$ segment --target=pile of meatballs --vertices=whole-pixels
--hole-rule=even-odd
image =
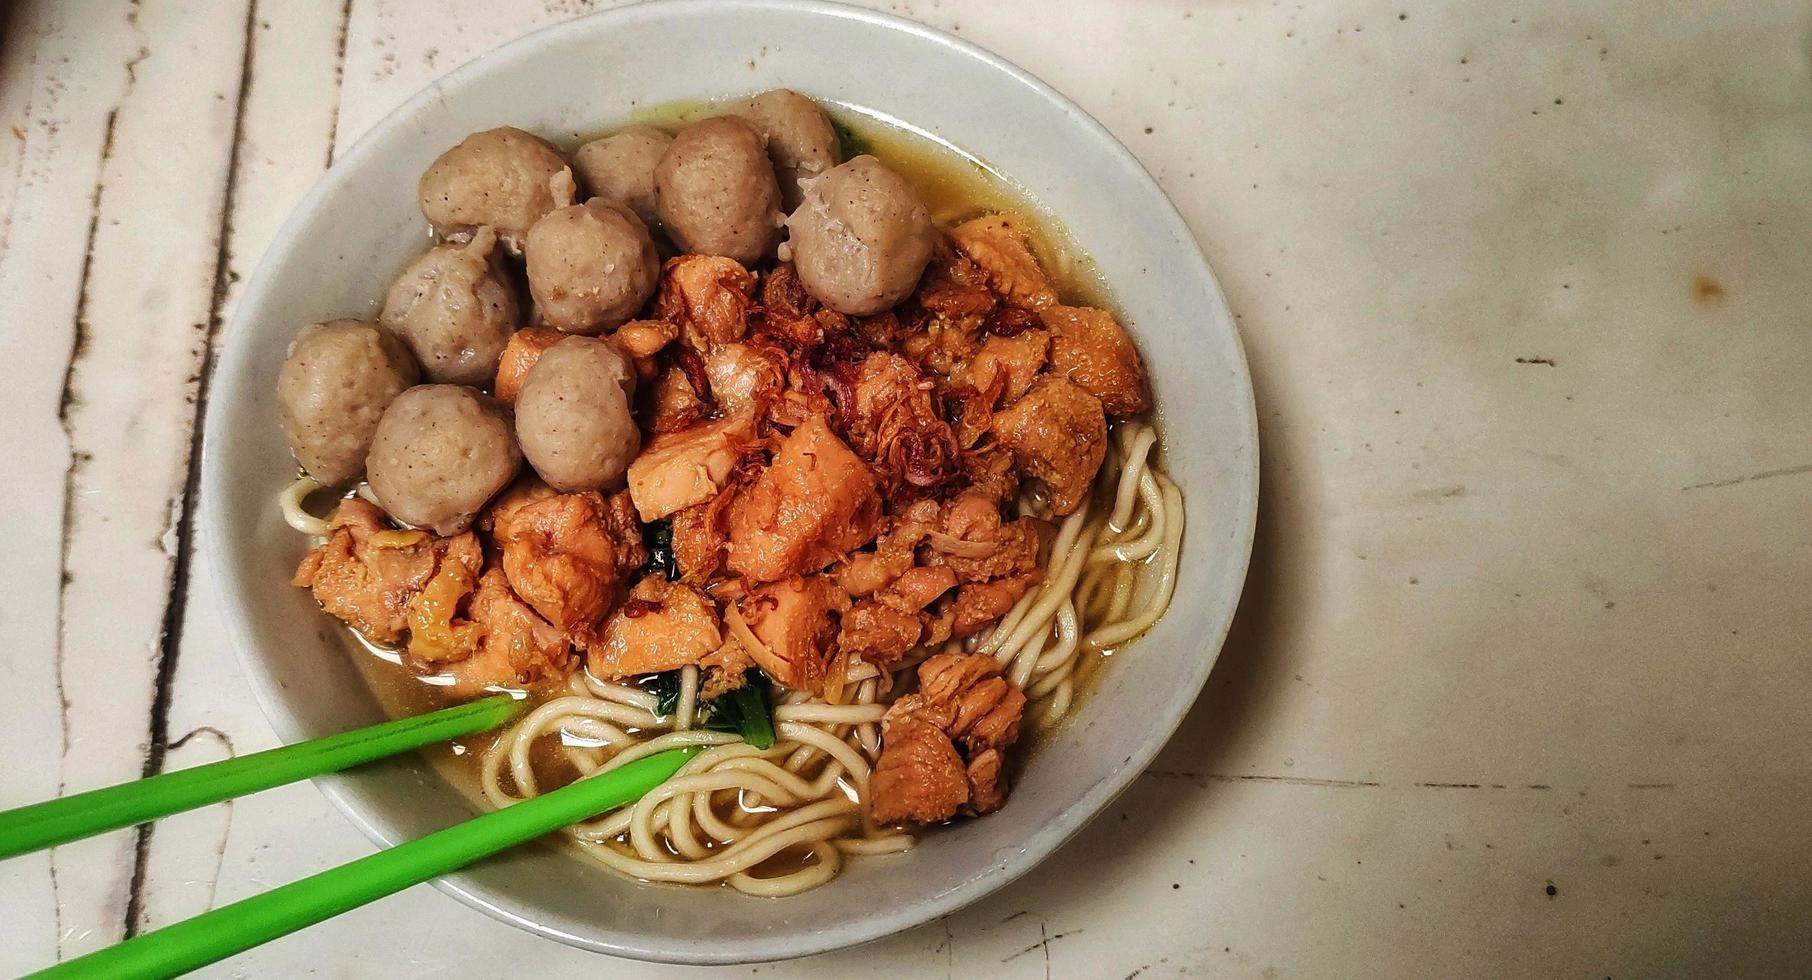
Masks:
[[[637,373],[621,339],[605,337],[642,313],[656,293],[664,255],[720,255],[749,267],[777,256],[792,263],[804,288],[831,310],[858,317],[888,309],[913,293],[938,240],[927,209],[908,182],[869,155],[841,162],[838,136],[821,107],[797,93],[778,89],[738,102],[671,135],[651,126],[635,126],[583,145],[569,155],[534,134],[506,127],[473,134],[435,159],[419,181],[420,208],[441,241],[408,266],[389,289],[376,322],[343,318],[306,327],[293,343],[278,379],[279,420],[289,446],[310,479],[335,488],[366,481],[380,506],[396,520],[446,536],[465,530],[488,502],[514,479],[524,461],[555,490],[573,492],[619,486],[642,444],[632,413]],[[513,393],[513,412],[490,391],[513,335],[528,325],[551,328],[563,336],[535,358]]]

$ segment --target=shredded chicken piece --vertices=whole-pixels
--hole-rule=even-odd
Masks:
[[[682,509],[671,515],[671,546],[683,581],[702,584],[721,568],[728,539],[727,522],[727,506],[719,506],[720,501],[727,505],[729,497],[727,491],[710,502]]]
[[[1007,447],[1027,474],[1044,482],[1049,491],[1052,512],[1060,517],[1074,512],[1083,501],[1105,456],[1107,433],[1101,403],[1095,397],[1069,381],[1048,376],[1039,381],[1024,397],[994,417],[993,433]]]
[[[925,610],[957,585],[956,575],[948,568],[919,566],[908,569],[884,588],[857,603],[844,618],[838,641],[848,654],[882,666],[889,666],[898,662],[913,648],[949,637],[948,621],[939,629],[940,613]]]
[[[877,538],[874,551],[860,551],[850,554],[837,571],[839,584],[852,596],[865,596],[884,588],[915,565],[917,545],[938,525],[940,507],[935,500],[921,500],[913,503],[902,513],[889,519],[887,527]]]
[[[429,664],[457,660],[469,655],[475,641],[474,627],[459,620],[461,606],[476,587],[483,562],[482,549],[473,533],[467,532],[448,539],[438,568],[421,589],[411,597],[406,608],[409,638],[408,655],[416,662]]]
[[[972,793],[964,761],[947,735],[936,725],[915,712],[896,716],[889,710],[884,746],[871,777],[872,817],[878,823],[909,822],[929,825],[952,819],[970,800]]]
[[[942,654],[928,659],[919,669],[920,697],[927,709],[933,712],[946,732],[971,754],[987,748],[1004,749],[1017,740],[1025,696],[1000,674],[997,662],[991,656],[971,654]]]
[[[626,575],[647,562],[647,554],[628,498],[620,493],[607,500],[596,492],[551,495],[504,509],[492,518],[492,534],[502,554],[502,567],[513,590],[538,613],[560,630],[590,635],[606,613],[620,601]]]
[[[500,358],[493,387],[494,397],[503,404],[513,405],[528,373],[544,351],[568,335],[550,328],[533,327],[519,330],[512,334],[505,346]]]
[[[999,506],[982,495],[970,493],[958,497],[945,506],[941,515],[942,533],[948,540],[970,546],[959,549],[955,544],[932,543],[932,561],[947,566],[965,583],[1036,571],[1039,540],[1036,520],[1026,515],[1010,522],[1003,520]]]
[[[997,301],[988,286],[986,271],[968,258],[954,251],[944,250],[933,256],[915,294],[918,305],[932,314],[954,320],[963,319],[979,322],[995,309]]]
[[[952,636],[965,637],[973,634],[1004,616],[1039,579],[1035,573],[982,582],[965,583],[959,588],[953,607]]]
[[[704,357],[704,367],[713,397],[722,410],[728,414],[754,416],[763,412],[770,401],[779,396],[786,383],[786,362],[784,355],[768,346],[739,343],[729,343],[718,346]]]
[[[1040,311],[1043,322],[1051,329],[1051,371],[1056,376],[1066,378],[1101,401],[1105,413],[1115,416],[1135,415],[1150,410],[1151,400],[1145,370],[1135,345],[1110,312],[1093,308],[1053,306]]]
[[[586,647],[589,672],[601,679],[613,679],[672,670],[691,664],[698,664],[725,645],[715,603],[703,593],[689,585],[653,575],[643,577],[630,592],[628,600],[608,618],[600,638]]]
[[[507,520],[520,508],[557,496],[558,492],[551,488],[536,475],[531,472],[520,477],[495,498],[479,516],[475,523],[478,529],[487,533],[493,532],[498,521]]]
[[[855,375],[852,402],[842,414],[853,449],[878,470],[889,499],[897,500],[940,490],[961,474],[961,465],[953,430],[940,411],[935,382],[917,370],[912,363],[897,354],[876,352],[863,359]]]
[[[607,338],[635,364],[639,381],[645,381],[653,377],[657,371],[654,356],[679,336],[680,329],[677,324],[664,320],[636,320],[622,324]]]
[[[752,306],[756,277],[735,260],[727,257],[703,255],[682,255],[668,260],[664,266],[655,304],[656,315],[680,326],[685,344],[700,352],[708,351],[711,345],[741,340],[746,334],[748,317]]]
[[[700,660],[701,674],[699,692],[699,701],[707,701],[739,688],[745,683],[747,671],[754,666],[754,662],[740,644],[729,642]]]
[[[805,577],[793,577],[750,590],[736,604],[747,625],[763,648],[747,651],[771,679],[790,689],[821,693],[832,652],[832,642],[837,635],[837,615],[849,608],[849,597],[827,576],[817,575]]]
[[[772,462],[746,492],[738,493],[730,508],[728,568],[759,583],[819,571],[871,540],[879,527],[881,506],[876,481],[866,465],[833,433],[823,418],[816,415],[784,439]]]
[[[697,390],[684,370],[676,364],[660,372],[648,389],[647,402],[647,425],[657,436],[680,432],[698,426],[709,418],[711,406]]]
[[[502,569],[494,566],[485,571],[470,602],[466,632],[472,639],[470,656],[444,666],[444,670],[454,678],[453,694],[472,696],[488,688],[530,684],[542,679],[564,677],[573,669],[573,655],[567,637],[514,594]]]
[[[1037,565],[1039,522],[1029,516],[1006,522],[993,499],[967,491],[947,503],[920,500],[889,521],[874,550],[853,553],[837,569],[838,582],[851,596],[862,597],[843,620],[840,643],[851,654],[878,664],[895,664],[914,647],[938,644],[952,636],[967,636],[1004,615],[1040,574]],[[952,602],[938,602],[953,589],[959,589]]]
[[[871,781],[873,818],[882,824],[902,821],[937,823],[963,812],[982,813],[998,808],[1005,800],[1004,751],[1017,740],[1026,696],[999,673],[999,666],[990,655],[958,653],[934,655],[919,666],[920,691],[898,698],[883,717],[883,746]]]
[[[914,611],[899,608],[878,598],[870,598],[857,601],[842,618],[837,643],[847,655],[860,658],[879,666],[890,666],[898,663],[920,642],[924,629],[920,616]]]
[[[951,230],[949,236],[956,248],[985,271],[988,283],[995,292],[1014,305],[1035,310],[1057,303],[1057,296],[1041,269],[1025,234],[1021,231],[1017,220],[1004,215],[989,215],[970,220]]]
[[[932,259],[915,295],[915,302],[927,320],[904,329],[898,348],[928,372],[947,378],[953,377],[977,350],[986,321],[998,303],[987,285],[985,273],[970,260],[952,251],[944,251]]]
[[[1027,392],[1047,360],[1050,343],[1050,332],[1040,329],[1030,329],[1010,337],[995,335],[984,341],[964,372],[967,383],[978,392],[989,393],[987,400],[991,409],[997,403],[1011,404]]]
[[[745,416],[736,416],[655,437],[630,465],[627,476],[629,492],[642,519],[649,522],[712,499],[725,487],[752,438],[753,420]]]
[[[916,611],[927,607],[958,584],[956,574],[948,567],[922,566],[910,569],[897,578],[887,589],[878,594],[879,599],[898,608]]]
[[[461,552],[478,544],[469,532],[443,539],[423,531],[392,529],[379,508],[359,498],[343,500],[331,519],[328,539],[304,556],[292,580],[295,585],[310,589],[323,608],[375,643],[392,646],[400,642],[408,629],[408,603],[434,576],[453,541],[460,542]]]

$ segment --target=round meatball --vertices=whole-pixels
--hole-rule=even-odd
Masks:
[[[354,482],[364,470],[366,456],[383,413],[393,400],[418,380],[418,368],[401,342],[374,324],[349,318],[308,325],[296,338],[279,373],[277,386],[280,426],[293,455],[313,479],[330,486]]]
[[[482,386],[495,374],[503,349],[519,324],[520,312],[515,289],[496,249],[496,236],[489,226],[481,227],[468,244],[441,244],[421,256],[398,277],[386,296],[379,321],[407,343],[429,381]]]
[[[863,154],[805,183],[805,199],[787,220],[791,258],[801,282],[811,294],[833,310],[850,315],[868,315],[890,308],[911,294],[930,259],[937,236],[927,208],[910,183],[872,157]]]
[[[526,459],[545,482],[558,491],[571,492],[604,488],[620,482],[640,447],[640,434],[631,414],[636,374],[632,363],[608,341],[587,337],[568,337],[544,352],[528,373],[516,401],[516,432]]]
[[[522,458],[505,412],[490,398],[464,385],[416,385],[395,398],[380,420],[366,462],[367,480],[380,505],[394,518],[443,536],[466,530],[479,510],[515,477]]]
[[[826,113],[812,100],[792,90],[776,88],[735,104],[730,110],[733,114],[750,122],[765,139],[769,156],[776,170],[784,208],[790,212],[803,198],[799,181],[819,175],[837,165],[840,158],[840,140]]]
[[[660,261],[645,225],[625,206],[596,197],[584,204],[565,207],[547,214],[530,229],[524,250],[529,288],[544,322],[564,332],[592,334],[628,321],[652,297],[659,280]]]
[[[438,232],[449,238],[462,237],[488,224],[512,253],[519,253],[523,236],[537,219],[556,208],[572,203],[576,195],[573,174],[556,148],[546,141],[520,129],[506,127],[475,133],[439,156],[421,177],[419,191],[421,211]]]
[[[604,138],[584,144],[574,153],[573,166],[583,183],[595,195],[626,205],[651,229],[660,225],[655,184],[655,169],[673,140],[670,135],[652,126],[641,125],[630,127]]]
[[[779,193],[775,175],[760,135],[747,121],[729,115],[705,119],[681,130],[655,169],[659,214],[665,230],[682,252],[725,256],[751,266],[771,251],[778,237]]]

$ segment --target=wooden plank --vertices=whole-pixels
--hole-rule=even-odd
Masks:
[[[225,340],[239,290],[284,219],[326,166],[339,90],[337,66],[343,42],[345,8],[325,4],[262,3],[256,15],[233,182],[232,209],[227,221],[216,344]],[[219,622],[211,581],[198,558],[190,569],[189,588],[177,598],[176,658],[170,673],[167,711],[153,732],[167,741],[164,769],[181,769],[276,744],[248,690]],[[258,832],[268,834],[295,812],[295,796],[321,810],[325,804],[311,787],[302,786],[255,800],[224,804],[163,820],[148,833],[134,925],[148,929],[197,914],[214,905],[236,811],[278,803]],[[231,847],[263,851],[271,839],[247,839],[243,834],[231,840]],[[234,849],[231,858],[247,861],[247,853]]]
[[[64,384],[100,188],[104,151],[140,40],[129,21],[127,1],[83,4],[27,3],[10,10],[0,50],[0,296],[6,296],[6,329],[0,331],[0,356],[9,367],[8,406],[0,433],[0,457],[8,460],[8,559],[0,569],[6,603],[0,614],[0,668],[9,688],[9,721],[2,729],[6,756],[14,760],[0,784],[0,807],[44,799],[87,777],[66,755],[86,733],[68,725],[66,681],[60,628],[66,485],[73,459],[64,420]],[[84,883],[79,864],[101,867],[120,854],[117,838],[86,851],[70,848],[0,862],[0,909],[5,909],[7,942],[0,944],[0,973],[14,975],[55,961],[64,938],[80,942],[86,929],[116,932],[124,881]],[[149,687],[141,693],[121,689],[121,701],[149,700]],[[140,763],[135,733],[126,743],[128,758]]]
[[[52,690],[61,694],[49,731],[57,732],[60,778],[53,790],[69,792],[138,777],[156,764],[152,726],[171,581],[187,556],[174,524],[188,481],[194,411],[210,325],[227,159],[238,101],[245,32],[220,27],[243,22],[249,5],[149,0],[110,7],[97,3],[23,13],[44,19],[46,43],[67,37],[68,53],[38,52],[58,72],[118,72],[118,85],[86,108],[82,121],[101,130],[86,154],[78,144],[46,163],[88,172],[86,209],[44,215],[83,236],[78,265],[46,265],[15,212],[5,262],[21,279],[47,278],[74,298],[45,296],[43,313],[31,319],[51,338],[68,322],[65,370],[44,372],[64,382],[50,404],[61,406],[60,425],[69,453],[62,491],[33,498],[60,502],[61,515],[42,526],[61,527],[59,573],[45,570],[37,581],[62,584],[52,604],[54,642],[14,648],[59,651]],[[57,910],[54,956],[67,956],[116,941],[125,933],[139,835],[122,832],[54,850],[48,857]],[[32,946],[23,965],[44,965],[43,947]],[[27,187],[15,208],[23,208],[41,192]],[[101,43],[118,57],[101,60],[91,48]],[[35,352],[8,350],[25,364]],[[41,118],[66,126],[60,111]]]

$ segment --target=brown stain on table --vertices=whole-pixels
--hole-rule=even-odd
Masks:
[[[1691,289],[1694,299],[1702,304],[1714,304],[1722,300],[1725,295],[1725,288],[1718,279],[1705,274],[1699,274],[1694,276],[1691,282]]]

